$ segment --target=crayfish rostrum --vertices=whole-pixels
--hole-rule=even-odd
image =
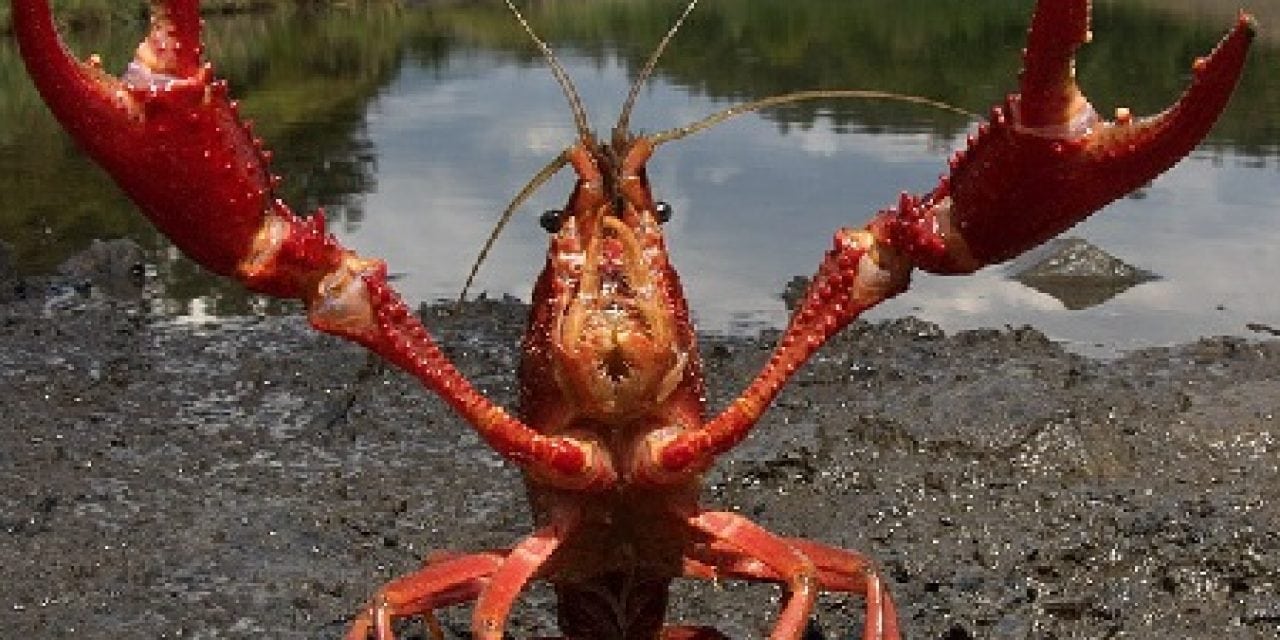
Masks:
[[[723,638],[712,626],[666,626],[667,588],[677,578],[763,581],[781,585],[786,596],[770,638],[801,638],[819,592],[855,593],[867,603],[863,639],[901,637],[888,587],[869,558],[819,542],[778,536],[735,513],[705,509],[698,503],[702,473],[746,437],[791,376],[823,343],[864,311],[907,289],[912,269],[959,275],[1014,257],[1046,241],[1170,168],[1198,144],[1224,109],[1243,67],[1255,25],[1245,14],[1211,54],[1194,62],[1190,86],[1176,104],[1157,116],[1140,119],[1121,109],[1110,122],[1097,114],[1075,83],[1074,52],[1091,37],[1089,0],[1039,0],[1031,23],[1017,92],[993,109],[932,192],[902,196],[860,228],[840,229],[767,364],[737,398],[708,419],[697,345],[682,289],[663,242],[667,208],[653,193],[645,168],[656,149],[740,113],[796,100],[889,96],[825,89],[767,99],[726,110],[700,122],[647,136],[629,131],[629,116],[641,88],[684,16],[657,48],[606,137],[594,134],[568,77],[513,5],[511,10],[542,50],[571,104],[579,137],[530,182],[510,210],[561,168],[571,167],[577,181],[564,207],[542,217],[550,238],[546,266],[535,284],[520,370],[520,407],[514,415],[492,403],[463,377],[388,283],[386,264],[346,249],[327,232],[323,215],[298,216],[277,195],[268,151],[243,123],[227,88],[203,57],[198,0],[153,1],[151,29],[121,76],[109,75],[95,56],[79,62],[60,43],[47,0],[12,0],[14,26],[28,68],[48,106],[89,156],[101,164],[153,223],[192,259],[260,293],[303,300],[312,326],[359,343],[420,380],[476,429],[486,442],[524,473],[538,530],[510,548],[432,558],[423,568],[380,588],[352,625],[347,638],[392,638],[394,621],[472,602],[475,638],[501,639],[510,608],[530,580],[548,581],[557,593],[561,633],[576,639]]]

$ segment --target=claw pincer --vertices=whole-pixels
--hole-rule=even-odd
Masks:
[[[1256,26],[1245,14],[1211,54],[1194,62],[1191,85],[1172,107],[1149,118],[1133,118],[1126,109],[1117,109],[1115,121],[1103,120],[1079,89],[1075,77],[1074,52],[1090,39],[1087,2],[1040,1],[1029,33],[1019,93],[1009,97],[951,161],[951,171],[933,192],[920,199],[904,197],[899,206],[879,215],[871,227],[882,231],[881,240],[901,248],[919,268],[938,273],[963,273],[1017,256],[1070,228],[1104,206],[1152,180],[1186,156],[1204,138],[1225,107],[1240,76]]]
[[[1091,38],[1089,0],[1039,0],[1030,29],[1018,93],[1007,98],[950,161],[950,171],[932,192],[919,196],[903,193],[897,203],[875,215],[864,229],[840,229],[765,370],[723,414],[696,431],[687,432],[663,444],[656,455],[666,472],[708,467],[714,457],[739,442],[797,368],[829,338],[866,310],[906,290],[915,267],[938,274],[965,274],[1021,254],[1073,226],[1111,202],[1154,179],[1188,154],[1206,135],[1226,105],[1240,77],[1257,25],[1245,13],[1209,56],[1194,61],[1192,83],[1174,105],[1153,117],[1137,119],[1122,109],[1113,123],[1101,119],[1080,91],[1075,78],[1074,53]]]
[[[238,278],[255,291],[312,301],[319,282],[342,262],[346,253],[324,232],[323,215],[303,221],[272,193],[277,179],[269,173],[270,155],[239,116],[237,103],[229,98],[226,83],[215,78],[210,65],[201,63],[200,19],[197,0],[170,0],[154,3],[150,30],[125,73],[119,79],[104,72],[96,56],[83,63],[75,59],[60,42],[46,0],[14,0],[15,30],[30,74],[51,110],[85,151],[104,168],[159,229],[190,257],[216,273]]]
[[[278,179],[269,172],[270,153],[239,115],[237,103],[228,97],[226,82],[215,78],[211,65],[203,62],[199,0],[153,0],[150,31],[137,50],[134,61],[120,79],[104,72],[96,56],[83,63],[71,56],[56,31],[48,0],[12,0],[14,28],[25,64],[49,108],[87,154],[101,165],[162,233],[191,258],[216,273],[232,277],[256,292],[305,301],[310,322],[318,329],[356,341],[419,378],[476,427],[486,441],[507,458],[525,466],[545,468],[547,474],[601,476],[591,464],[594,448],[570,439],[537,434],[481,395],[444,355],[418,319],[388,285],[383,261],[363,258],[342,246],[326,230],[322,212],[300,218],[274,192]]]

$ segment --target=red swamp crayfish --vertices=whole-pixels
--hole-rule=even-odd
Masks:
[[[888,97],[874,92],[810,91],[734,107],[691,125],[647,136],[629,132],[630,111],[667,42],[697,2],[691,2],[641,72],[607,141],[596,138],[566,74],[514,6],[509,7],[542,50],[571,104],[579,138],[526,186],[507,214],[559,169],[570,165],[577,179],[565,208],[542,218],[550,237],[547,262],[533,289],[531,318],[522,345],[519,410],[515,415],[493,404],[465,379],[387,282],[387,265],[344,248],[326,230],[322,211],[299,217],[277,195],[270,153],[241,118],[226,85],[204,60],[198,0],[154,0],[150,30],[122,77],[108,75],[96,55],[79,62],[60,41],[47,0],[11,0],[15,31],[30,75],[57,119],[175,245],[199,263],[262,294],[303,300],[313,327],[360,343],[437,393],[500,454],[523,471],[538,529],[511,548],[430,558],[425,566],[382,587],[350,627],[348,639],[392,639],[395,619],[421,615],[439,638],[435,609],[473,601],[473,633],[476,638],[502,639],[509,610],[530,580],[547,580],[557,593],[560,633],[576,639],[723,639],[712,626],[664,626],[669,584],[676,578],[758,580],[782,585],[785,597],[771,639],[801,638],[819,592],[855,593],[866,600],[864,640],[901,638],[893,602],[871,559],[854,552],[772,533],[737,514],[700,507],[701,476],[720,456],[744,439],[792,375],[822,344],[862,312],[907,289],[912,269],[959,275],[1020,255],[1156,177],[1193,150],[1223,111],[1242,71],[1256,24],[1246,13],[1208,56],[1194,60],[1191,85],[1171,108],[1145,119],[1118,108],[1113,121],[1101,119],[1079,89],[1074,77],[1074,52],[1091,38],[1089,0],[1039,0],[1030,26],[1018,90],[990,112],[932,192],[903,196],[861,228],[840,228],[771,358],[737,399],[708,420],[699,354],[682,288],[663,244],[667,207],[652,194],[645,167],[656,148],[735,115],[788,101],[857,96]]]

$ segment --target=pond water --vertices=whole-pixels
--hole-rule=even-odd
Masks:
[[[405,296],[414,302],[456,297],[479,249],[511,196],[574,137],[572,119],[557,85],[516,24],[499,6],[434,4],[415,10],[296,14],[210,20],[208,48],[273,149],[295,208],[325,206],[338,236],[363,253],[386,257]],[[963,278],[918,277],[911,291],[873,311],[872,319],[913,314],[951,329],[1030,324],[1079,351],[1106,353],[1218,334],[1251,335],[1280,324],[1280,296],[1273,295],[1280,254],[1280,86],[1263,80],[1280,66],[1277,41],[1263,36],[1241,91],[1209,142],[1174,170],[1069,232],[1123,261],[1159,276],[1085,308],[1070,309],[1059,299],[1013,280],[1006,265]],[[807,104],[744,117],[660,149],[649,166],[656,197],[675,206],[667,239],[702,330],[738,332],[781,326],[787,318],[780,294],[794,276],[812,274],[836,227],[857,226],[903,191],[927,192],[974,124],[950,113],[899,104],[842,101]],[[1013,87],[1030,3],[1015,0],[963,3],[910,0],[858,3],[811,0],[762,0],[754,2],[705,2],[692,16],[641,93],[633,125],[648,132],[685,124],[738,101],[810,88],[863,88],[922,95],[983,113]],[[187,314],[235,314],[269,307],[180,259],[71,147],[37,102],[8,42],[0,43],[0,237],[12,244],[24,270],[46,270],[96,237],[130,236],[157,250],[159,286],[170,309]],[[1093,42],[1079,60],[1081,82],[1102,114],[1121,104],[1149,114],[1173,100],[1187,79],[1192,58],[1209,50],[1232,20],[1208,0],[1204,16],[1180,4],[1175,14],[1135,1],[1097,4]],[[599,130],[607,132],[637,71],[681,7],[676,1],[556,2],[531,8],[530,20],[556,50]],[[526,298],[546,247],[537,214],[563,205],[571,182],[563,175],[539,191],[504,231],[472,291]],[[76,51],[100,50],[121,66],[136,40],[136,29],[77,35]]]

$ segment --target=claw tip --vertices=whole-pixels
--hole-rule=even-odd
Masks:
[[[1256,18],[1251,14],[1242,10],[1240,13],[1238,18],[1240,26],[1245,30],[1247,36],[1251,38],[1255,37],[1259,29],[1259,24]]]

